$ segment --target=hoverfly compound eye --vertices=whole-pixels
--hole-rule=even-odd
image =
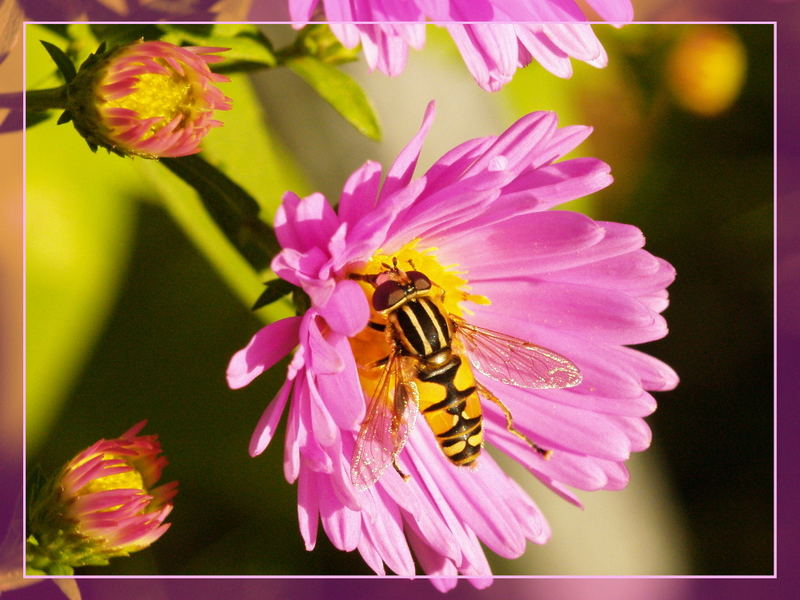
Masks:
[[[406,292],[398,282],[389,280],[381,284],[376,288],[372,298],[372,302],[373,306],[376,311],[381,311],[389,309],[402,301],[406,296]]]
[[[427,276],[422,273],[418,271],[407,271],[406,275],[413,284],[415,289],[419,291],[429,290],[432,286],[431,280]]]

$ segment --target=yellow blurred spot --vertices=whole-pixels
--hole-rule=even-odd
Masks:
[[[726,26],[692,26],[672,50],[667,60],[667,75],[668,84],[678,104],[688,111],[704,116],[714,116],[728,109],[737,100],[745,79],[747,58],[743,44],[734,31]]]

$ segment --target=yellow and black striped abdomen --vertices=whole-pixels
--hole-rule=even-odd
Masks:
[[[419,391],[420,410],[425,417],[444,453],[450,461],[459,466],[469,466],[478,458],[483,442],[481,407],[470,366],[455,354],[451,354],[449,360],[443,365],[435,365],[421,364],[417,384]]]
[[[452,324],[438,303],[427,297],[418,297],[406,301],[387,315],[393,334],[403,353],[418,359],[417,385],[419,393],[419,410],[425,417],[443,452],[452,463],[462,466],[471,465],[477,458],[483,443],[481,406],[476,390],[474,378],[469,364],[452,352]]]

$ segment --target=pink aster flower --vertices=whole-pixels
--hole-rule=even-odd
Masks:
[[[560,77],[570,77],[572,73],[570,57],[597,67],[604,67],[608,58],[578,5],[571,0],[448,0],[434,3],[426,0],[380,2],[347,0],[323,0],[324,18],[344,46],[352,49],[360,43],[369,66],[388,75],[397,75],[404,69],[409,46],[419,50],[425,43],[425,19],[443,24],[451,34],[470,72],[481,87],[489,91],[496,91],[511,80],[516,70],[535,60],[549,71]],[[632,21],[633,12],[630,0],[590,0],[589,4],[605,20],[616,23]],[[289,0],[290,17],[302,25],[311,20],[320,0]]]
[[[124,556],[147,547],[161,537],[170,526],[165,521],[172,509],[172,499],[177,492],[177,481],[156,486],[167,463],[156,435],[137,435],[147,422],[143,420],[116,439],[108,440],[102,439],[82,451],[66,464],[52,484],[34,499],[30,511],[31,534],[29,538],[28,571],[41,571],[51,574],[64,574],[63,570],[78,566],[107,564],[110,557]]]
[[[319,523],[336,548],[359,551],[374,572],[413,576],[416,562],[444,590],[455,585],[454,575],[465,574],[478,586],[487,585],[491,574],[481,543],[505,558],[522,555],[527,541],[545,543],[551,530],[533,500],[484,450],[470,467],[454,465],[463,441],[479,451],[482,440],[520,462],[548,487],[572,503],[580,504],[572,490],[622,489],[629,479],[624,460],[649,446],[651,434],[643,418],[656,408],[648,391],[674,388],[678,378],[667,364],[628,347],[665,336],[666,287],[675,276],[672,266],[642,249],[644,238],[635,226],[596,221],[579,213],[549,209],[605,187],[612,181],[607,164],[592,158],[561,159],[591,133],[587,126],[558,127],[554,113],[538,112],[525,115],[500,135],[469,140],[444,155],[420,178],[412,175],[434,112],[430,104],[420,130],[383,177],[380,165],[369,161],[349,177],[335,211],[320,193],[303,198],[287,192],[275,218],[275,232],[283,248],[271,265],[280,277],[302,288],[311,300],[306,313],[267,325],[230,362],[226,377],[231,388],[241,388],[295,348],[284,385],[265,411],[250,441],[250,454],[257,455],[267,447],[288,402],[284,471],[287,480],[298,484],[298,521],[307,550],[315,547]],[[463,359],[452,388],[464,397],[468,385],[481,388],[483,422],[458,439],[443,434],[427,408],[444,397],[443,387],[421,381],[426,368],[438,360],[434,349],[423,362],[406,346],[415,330],[424,332],[431,346],[448,337],[446,321],[432,324],[438,310],[457,324],[450,348]],[[411,317],[418,325],[391,325],[401,311],[382,310],[396,302],[427,292],[445,295]],[[424,366],[404,384],[399,369],[380,359],[395,352],[397,361]],[[497,342],[483,349],[471,334],[475,327],[493,331]],[[491,356],[510,339],[525,340],[506,360]],[[385,397],[375,394],[384,375],[401,384]],[[509,430],[503,408],[486,398],[499,398],[513,416],[516,433]],[[448,416],[461,427],[466,422],[459,408]]]
[[[227,49],[212,47],[182,47],[162,41],[140,41],[99,55],[92,55],[68,87],[67,114],[93,149],[102,146],[123,155],[137,155],[149,158],[182,156],[200,152],[200,142],[211,129],[223,124],[212,116],[216,110],[229,110],[232,102],[213,84],[230,80],[226,77],[212,72],[207,65],[224,60],[213,53]]]

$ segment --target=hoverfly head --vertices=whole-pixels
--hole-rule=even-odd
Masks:
[[[431,280],[424,274],[418,271],[413,270],[411,271],[406,271],[405,274],[413,286],[415,291],[425,291],[431,289],[432,285]]]
[[[393,279],[387,279],[377,285],[372,298],[373,309],[379,312],[388,310],[400,304],[405,300],[409,293],[406,286],[399,282]]]

